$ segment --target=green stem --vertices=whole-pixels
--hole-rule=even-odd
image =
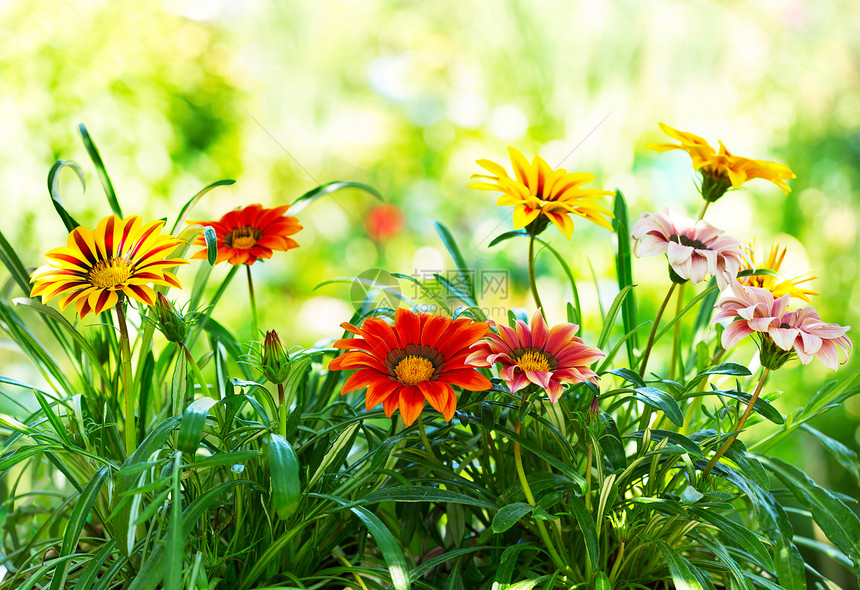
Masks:
[[[704,481],[718,461],[732,445],[739,435],[747,420],[751,414],[755,403],[757,401],[770,370],[771,369],[765,368],[754,392],[745,410],[738,423],[734,428],[735,433],[724,443],[707,465],[700,478]]]
[[[257,337],[258,331],[258,317],[252,278],[250,265],[245,264],[246,270],[252,318],[252,340]]]
[[[193,356],[183,342],[178,343],[183,350],[194,375],[195,380],[197,381],[205,395],[209,396],[210,392],[208,387],[208,383],[201,371]],[[212,397],[217,400],[218,399],[217,394],[213,393]],[[182,405],[184,411],[184,402]]]
[[[124,399],[125,442],[127,455],[131,455],[137,447],[134,411],[135,407],[134,393],[132,387],[130,342],[124,309],[125,298],[121,294],[116,306],[116,312],[120,334],[120,351]]]
[[[279,404],[279,433],[282,437],[286,437],[286,409],[284,386],[282,382],[277,384]]]
[[[423,416],[419,415],[417,421],[417,425],[420,437],[427,453],[432,462],[441,464],[432,447],[426,434],[426,433],[423,421]]]
[[[531,234],[530,236],[528,258],[528,265],[530,285],[531,292],[537,308],[541,310],[542,314],[546,320],[546,313],[541,302],[538,291],[536,282],[534,249],[535,239],[535,235]]]
[[[188,347],[192,348],[197,339],[204,329],[206,323],[215,307],[223,295],[226,291],[239,268],[237,265],[232,267],[218,288],[215,294],[209,302],[208,310],[199,323],[195,326],[193,331],[188,340]]]
[[[640,377],[644,377],[650,354],[653,347],[658,326],[664,312],[678,283],[672,283],[658,311],[653,324],[640,365],[639,372]]]
[[[676,363],[682,371],[683,369],[682,364],[678,358],[680,348],[681,334],[681,328],[682,322],[676,319],[674,329],[672,354],[670,368],[670,374],[669,379],[674,380],[676,376]],[[676,318],[679,318],[683,308],[684,299],[683,296],[686,283],[682,283],[678,291],[676,306]]]
[[[697,221],[698,221],[702,220],[705,214],[709,207],[710,203],[711,202],[706,200],[704,205],[697,219]]]
[[[542,520],[535,518],[539,533],[546,547],[555,566],[560,570],[565,571],[569,571],[570,569],[561,558],[557,551],[553,542],[548,533]],[[520,444],[514,440],[514,450],[515,464],[518,476],[520,482],[527,501],[532,506],[537,506],[531,490],[523,467]],[[515,432],[518,436],[521,432],[521,423],[518,416],[515,425]],[[525,402],[525,393],[523,396],[523,402]]]

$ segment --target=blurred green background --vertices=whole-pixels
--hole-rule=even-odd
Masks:
[[[83,223],[93,225],[109,211],[74,125],[84,122],[97,143],[126,212],[173,219],[181,205],[204,185],[222,178],[236,178],[236,185],[213,190],[190,216],[215,219],[231,208],[255,202],[270,206],[286,203],[320,183],[343,178],[373,184],[397,210],[373,211],[379,203],[357,191],[339,193],[301,212],[300,248],[253,267],[264,328],[276,328],[286,343],[307,345],[334,335],[353,312],[349,284],[316,285],[331,278],[354,276],[376,267],[420,275],[444,269],[448,261],[429,219],[447,224],[476,271],[509,271],[508,292],[486,293],[483,303],[494,310],[528,304],[525,242],[512,241],[488,250],[488,241],[511,226],[511,208],[496,208],[494,194],[464,188],[481,157],[507,164],[508,144],[571,170],[596,173],[595,187],[624,191],[633,217],[668,206],[692,216],[700,207],[689,158],[679,151],[658,155],[643,146],[663,139],[658,121],[725,143],[735,154],[787,163],[798,176],[788,197],[768,182],[754,181],[718,202],[708,212],[709,221],[742,240],[777,238],[789,246],[798,271],[815,270],[816,307],[826,321],[860,326],[857,284],[860,132],[860,3],[847,1],[680,2],[655,0],[602,2],[336,1],[281,3],[182,0],[145,3],[76,1],[0,1],[0,196],[3,206],[0,228],[28,265],[41,265],[44,251],[65,242],[64,228],[50,206],[45,177],[56,159],[77,160],[88,171],[86,194],[71,173],[63,174],[63,192],[67,207]],[[606,305],[614,294],[612,235],[581,221],[570,244],[552,228],[546,234],[567,257],[580,282],[586,337],[600,329],[594,274]],[[778,453],[803,464],[817,481],[857,498],[859,482],[802,433]],[[786,391],[776,405],[788,414],[834,374],[818,363],[779,371],[768,389]],[[664,260],[640,260],[634,270],[644,315],[654,311],[667,287]],[[818,427],[856,450],[860,444],[860,399],[836,410]],[[552,321],[562,321],[568,292],[549,256],[543,258],[540,285]],[[249,337],[244,282],[236,280],[216,318]],[[0,374],[35,380],[24,359],[11,350],[0,351]],[[860,366],[855,357],[837,374],[845,379]],[[381,215],[390,223],[383,233],[367,219]],[[194,268],[183,268],[179,279],[191,283]],[[744,348],[735,360],[746,362],[754,351]],[[220,266],[213,273],[213,284],[228,271]]]

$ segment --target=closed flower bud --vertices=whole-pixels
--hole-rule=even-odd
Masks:
[[[289,356],[275,331],[271,330],[266,333],[262,355],[262,371],[267,380],[273,383],[278,384],[282,383],[288,378],[290,367],[290,363]]]
[[[188,331],[188,323],[181,313],[177,311],[166,297],[162,294],[158,294],[155,307],[158,327],[168,341],[178,343],[184,341]]]

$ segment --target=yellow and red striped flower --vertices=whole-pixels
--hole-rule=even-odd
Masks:
[[[303,229],[297,218],[284,215],[290,205],[268,209],[259,204],[253,204],[240,209],[230,211],[216,221],[187,221],[188,225],[197,224],[213,227],[216,233],[218,250],[216,264],[226,261],[235,266],[243,264],[252,265],[259,259],[270,259],[274,251],[285,251],[299,247],[298,243],[290,237]],[[204,248],[191,257],[197,259],[205,259],[208,251]],[[201,234],[193,244],[205,246],[205,238]]]
[[[482,391],[491,388],[491,382],[466,361],[471,345],[482,338],[488,330],[488,324],[461,317],[452,321],[449,317],[411,312],[399,307],[396,312],[393,326],[379,318],[366,318],[360,329],[348,323],[342,323],[342,328],[358,337],[338,340],[333,347],[349,351],[330,362],[329,370],[357,369],[343,385],[341,395],[366,387],[366,406],[368,410],[381,403],[389,419],[398,408],[405,425],[410,426],[421,413],[426,401],[449,422],[453,417],[457,401],[452,384],[471,391]]]
[[[497,201],[498,206],[514,205],[514,229],[527,228],[536,235],[545,229],[548,222],[552,222],[569,240],[572,236],[575,226],[569,214],[578,215],[612,231],[612,226],[609,220],[614,215],[596,200],[615,193],[596,189],[587,189],[582,186],[593,181],[594,175],[586,173],[569,173],[564,169],[553,170],[540,156],[535,156],[531,164],[515,147],[508,148],[516,178],[511,178],[504,167],[490,160],[482,159],[476,162],[491,174],[474,174],[473,178],[487,179],[470,184],[467,188],[503,192]]]
[[[46,256],[51,262],[31,274],[32,289],[30,297],[42,296],[44,302],[59,296],[61,309],[65,309],[70,303],[74,303],[79,317],[84,318],[90,313],[98,314],[115,306],[121,293],[152,307],[155,303],[155,291],[148,285],[156,285],[181,288],[180,281],[167,269],[188,262],[181,258],[166,258],[183,241],[171,235],[160,233],[165,221],[154,221],[143,225],[140,216],[131,216],[124,219],[112,214],[103,219],[93,231],[80,226],[69,234],[66,246],[49,251]]]

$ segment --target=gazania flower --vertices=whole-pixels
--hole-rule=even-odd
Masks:
[[[598,349],[587,345],[582,339],[575,336],[579,326],[569,323],[559,324],[548,330],[539,308],[531,317],[531,326],[518,319],[515,329],[498,324],[498,335],[490,332],[486,338],[474,346],[466,361],[477,366],[489,367],[495,364],[503,365],[499,373],[513,394],[530,384],[534,384],[544,389],[554,404],[563,392],[563,383],[577,383],[589,380],[597,381],[597,376],[588,366],[605,355]]]
[[[713,202],[720,198],[730,187],[737,188],[749,180],[760,178],[772,182],[787,194],[792,190],[784,180],[797,177],[788,167],[775,162],[752,159],[732,154],[720,140],[718,153],[707,141],[694,134],[677,130],[660,122],[660,128],[669,136],[680,141],[680,144],[660,143],[648,144],[648,148],[661,152],[678,149],[685,151],[690,155],[694,169],[699,171],[703,177],[702,194],[706,201]]]
[[[288,236],[298,233],[302,228],[297,218],[284,215],[290,205],[281,206],[271,209],[264,208],[259,204],[252,204],[244,208],[228,212],[217,221],[187,221],[188,224],[199,224],[212,227],[216,231],[218,250],[216,264],[226,261],[235,266],[243,264],[252,265],[259,259],[270,259],[274,250],[283,251],[299,247],[298,243]],[[205,248],[192,255],[196,259],[206,259],[207,253]],[[196,239],[195,244],[205,246],[205,238],[201,235]]]
[[[851,327],[823,322],[813,307],[809,306],[795,311],[788,311],[789,294],[776,299],[770,290],[754,287],[744,287],[736,281],[731,284],[734,297],[725,297],[717,306],[720,310],[713,320],[734,319],[724,330],[722,336],[722,347],[728,350],[749,334],[758,334],[762,365],[770,369],[778,369],[795,354],[802,364],[808,364],[815,356],[825,365],[835,370],[838,363],[837,345],[848,354],[852,348],[851,340],[845,334]]]
[[[778,276],[768,275],[751,275],[738,279],[742,285],[768,289],[776,299],[787,294],[795,298],[801,299],[809,303],[811,295],[818,295],[817,291],[797,286],[803,283],[813,280],[817,278],[809,273],[799,276],[788,278],[779,273],[788,250],[776,243],[772,244],[769,254],[765,260],[762,244],[754,240],[749,244],[742,247],[745,253],[746,260],[741,264],[741,270],[757,270],[765,269],[775,272]]]
[[[553,170],[540,156],[535,156],[531,164],[516,148],[508,147],[516,178],[511,178],[504,167],[490,160],[482,159],[476,162],[488,171],[490,175],[476,174],[472,177],[486,179],[492,182],[481,181],[470,184],[468,188],[503,192],[496,204],[500,206],[514,205],[514,229],[528,228],[535,236],[545,229],[548,222],[552,222],[569,240],[574,232],[574,224],[569,214],[578,215],[612,231],[612,226],[608,219],[614,215],[596,200],[615,193],[594,189],[586,189],[581,186],[594,181],[594,175],[585,173],[569,173],[564,169]]]
[[[154,221],[143,225],[139,216],[131,216],[124,219],[112,215],[101,220],[94,231],[79,226],[69,234],[66,247],[51,250],[45,255],[51,262],[35,271],[31,277],[33,285],[30,297],[42,296],[44,302],[60,295],[60,306],[63,310],[74,301],[78,316],[83,318],[92,312],[98,314],[115,306],[121,293],[150,306],[155,304],[155,292],[148,284],[182,288],[178,279],[166,269],[188,262],[182,258],[166,259],[175,247],[184,242],[169,234],[160,235],[164,221]]]
[[[492,384],[466,361],[471,345],[485,335],[489,325],[462,317],[455,320],[442,316],[411,312],[398,307],[393,326],[378,318],[367,318],[360,329],[348,323],[341,324],[344,329],[359,337],[338,340],[333,347],[350,351],[332,360],[329,370],[359,369],[343,384],[342,395],[367,386],[366,405],[368,410],[382,402],[386,416],[390,417],[399,408],[404,424],[411,425],[423,410],[425,400],[449,422],[453,416],[456,406],[456,397],[451,385],[472,391],[482,391],[490,388]]]
[[[676,282],[690,280],[694,283],[701,282],[709,274],[715,277],[720,289],[726,288],[730,279],[736,278],[743,256],[739,241],[731,236],[723,235],[723,231],[702,220],[698,221],[676,214],[667,208],[661,213],[643,213],[632,229],[632,237],[636,240],[634,251],[638,257],[648,257],[663,254],[667,255],[671,271],[676,274],[671,278]]]

